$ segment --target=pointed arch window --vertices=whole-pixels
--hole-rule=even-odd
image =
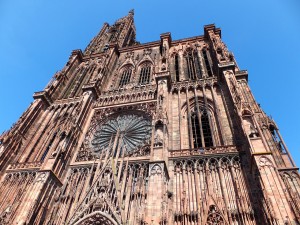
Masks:
[[[179,62],[179,57],[177,53],[175,56],[175,60],[174,58],[175,62],[175,74],[176,82],[179,82],[180,81],[180,77]]]
[[[193,142],[194,148],[204,147],[202,145],[202,141],[200,127],[200,122],[198,116],[196,112],[193,112],[191,115],[192,130],[193,136]]]
[[[198,54],[196,50],[190,50],[188,51],[187,51],[185,56],[186,62],[186,66],[188,79],[192,80],[201,79],[202,77],[200,62],[200,60]]]
[[[209,58],[208,60],[209,54],[206,49],[203,49],[202,52],[204,60],[207,73],[208,78],[209,77],[212,77],[213,76],[211,66],[209,62]]]
[[[284,146],[279,134],[279,132],[274,125],[270,125],[269,128],[270,131],[272,135],[272,137],[274,141],[277,145],[277,146],[280,151],[280,152],[285,153],[286,153],[286,151],[285,146]]]
[[[115,41],[116,33],[117,32],[114,28],[111,32],[110,39],[109,37],[109,42]]]
[[[193,147],[195,148],[204,147],[209,147],[214,146],[214,145],[211,128],[211,119],[208,111],[204,109],[199,112],[196,109],[195,111],[191,113],[190,119],[192,136]]]
[[[120,89],[121,88],[126,85],[130,82],[131,75],[132,73],[132,69],[128,67],[129,68],[126,68],[123,70],[119,84]]]
[[[139,80],[139,84],[148,84],[150,82],[151,66],[148,62],[147,64],[146,64],[141,67]]]
[[[205,110],[203,110],[201,116],[201,122],[203,135],[204,143],[206,147],[213,146],[213,142],[211,129],[211,125],[209,116],[207,111]]]

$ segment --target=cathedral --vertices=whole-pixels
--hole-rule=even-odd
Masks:
[[[170,33],[162,33],[156,41],[142,44],[137,41],[133,9],[124,17],[119,19],[112,25],[105,23],[99,33],[93,38],[84,51],[74,50],[63,68],[55,74],[43,91],[34,92],[33,102],[14,125],[0,136],[0,225],[199,225],[300,225],[300,174],[273,119],[267,116],[255,100],[248,84],[248,72],[239,68],[235,58],[221,39],[221,30],[212,24],[204,26],[203,35],[173,41]]]

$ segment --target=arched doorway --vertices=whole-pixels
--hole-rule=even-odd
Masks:
[[[105,213],[98,211],[96,211],[86,216],[75,223],[74,225],[119,225],[111,216]]]

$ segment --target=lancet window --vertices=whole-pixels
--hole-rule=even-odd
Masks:
[[[109,42],[115,41],[116,33],[118,31],[114,30],[113,30],[109,39]]]
[[[147,64],[146,64],[141,67],[139,80],[139,84],[148,84],[150,82],[151,66],[148,62]]]
[[[206,69],[207,71],[207,75],[208,77],[212,77],[213,76],[211,66],[209,62],[208,55],[208,53],[206,49],[203,49],[202,51],[203,57],[205,64]]]
[[[193,80],[200,79],[202,78],[202,74],[201,70],[200,61],[198,54],[196,50],[188,50],[185,55],[186,63],[186,67],[187,71],[188,79]]]
[[[174,59],[175,61],[175,74],[176,82],[180,81],[180,77],[179,62],[179,58],[178,54],[176,54]]]
[[[212,125],[211,119],[209,113],[206,109],[204,109],[200,111],[200,112],[196,110],[195,111],[191,113],[190,118],[192,137],[193,146],[194,148],[205,147],[210,147],[214,145],[213,140],[211,127]]]
[[[122,87],[128,84],[130,81],[131,76],[132,72],[132,68],[128,67],[124,69],[122,73],[121,78],[119,83],[119,87]]]
[[[194,148],[202,147],[201,133],[200,129],[200,125],[198,116],[196,112],[193,112],[191,115],[192,130],[193,136],[193,140]]]
[[[272,137],[274,141],[277,145],[278,149],[283,153],[287,153],[286,152],[285,148],[282,142],[277,129],[272,125],[271,124],[269,128],[272,135]]]

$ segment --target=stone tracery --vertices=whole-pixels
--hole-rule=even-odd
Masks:
[[[110,141],[116,139],[114,138],[119,138],[120,140],[119,144],[122,149],[128,153],[135,150],[140,147],[144,144],[149,144],[149,140],[151,132],[151,126],[150,121],[141,117],[134,115],[121,115],[107,121],[106,123],[101,125],[96,128],[93,138],[91,141],[91,146],[92,150],[95,154],[99,154],[102,150],[109,147]]]

